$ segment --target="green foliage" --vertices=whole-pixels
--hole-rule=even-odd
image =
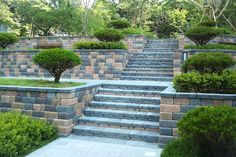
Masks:
[[[17,113],[2,113],[0,116],[0,156],[3,157],[17,157],[23,155],[25,155],[37,147],[41,146],[45,141],[53,140],[57,135],[57,131],[55,127],[39,120],[31,119],[33,118]]]
[[[122,33],[126,36],[127,35],[143,35],[147,37],[148,38],[155,38],[155,35],[152,33],[140,28],[125,28],[127,29],[122,29]]]
[[[186,32],[185,35],[194,42],[197,44],[195,45],[205,45],[211,40],[221,33],[221,32],[218,28],[212,27],[202,26],[198,26],[196,27],[191,29]]]
[[[17,42],[18,40],[18,38],[15,34],[11,33],[0,33],[0,50],[2,48],[3,49],[7,47],[9,45]]]
[[[198,149],[198,153],[200,157],[232,157],[236,156],[236,108],[229,106],[221,106],[215,107],[211,106],[209,107],[202,107],[194,109],[188,112],[178,123],[179,134],[182,138],[192,142],[191,143]]]
[[[168,143],[164,148],[162,152],[161,157],[200,157],[197,155],[197,151],[191,143],[186,141],[181,138],[174,140]]]
[[[236,45],[232,45],[220,44],[208,44],[206,45],[185,45],[184,49],[210,49],[225,50],[236,50]]]
[[[79,56],[78,56],[73,52],[69,50],[67,50],[56,48],[57,49],[52,49],[44,50],[40,52],[33,57],[34,62],[40,66],[41,68],[45,69],[55,78],[54,81],[55,83],[59,83],[60,78],[63,72],[76,66],[80,64],[81,64],[81,60]]]
[[[235,62],[232,56],[228,54],[226,54],[222,52],[206,52],[204,53],[199,53],[194,55],[189,58],[183,63],[182,68],[183,72],[187,72],[196,71],[202,73],[220,73],[225,69],[234,65],[235,63]]]
[[[79,43],[75,43],[74,47],[77,49],[126,49],[126,47],[123,43],[119,42],[77,42]]]
[[[123,35],[120,31],[113,29],[102,29],[104,30],[100,30],[94,33],[94,36],[98,38],[100,41],[111,42],[118,42],[125,37]]]
[[[110,28],[117,29],[123,29],[131,27],[131,25],[127,20],[121,19],[119,20],[113,20],[108,23],[108,27]]]
[[[203,22],[199,23],[199,26],[214,27],[218,24],[216,22],[211,20],[206,20],[208,21],[201,21]]]
[[[232,94],[236,94],[236,72],[234,71],[224,71],[221,75],[217,74],[212,74],[208,73],[204,74],[200,74],[195,72],[181,74],[174,77],[173,83],[173,87],[175,88],[177,92],[185,92],[204,93],[219,93]]]

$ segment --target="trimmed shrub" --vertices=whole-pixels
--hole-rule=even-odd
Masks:
[[[102,29],[104,30],[100,30],[96,32],[95,32],[94,36],[98,38],[98,40],[106,42],[118,42],[122,39],[124,39],[124,37],[122,33],[120,31],[112,29]]]
[[[40,66],[42,68],[47,70],[55,79],[54,78],[54,83],[59,83],[60,78],[63,72],[76,66],[80,64],[81,64],[81,60],[79,56],[77,56],[74,52],[67,50],[56,48],[57,49],[52,49],[44,50],[40,52],[33,57],[34,62]]]
[[[193,147],[195,146],[192,146],[191,142],[186,142],[188,141],[181,139],[183,138],[179,138],[177,139],[172,141],[167,144],[164,148],[161,154],[161,157],[201,157],[197,155],[197,150]]]
[[[202,53],[196,54],[187,59],[182,66],[182,68],[183,72],[187,72],[196,71],[202,73],[220,73],[225,69],[235,64],[235,62],[232,56],[228,54],[226,54],[222,52],[204,52],[206,53]]]
[[[9,113],[1,113],[0,116],[0,156],[3,157],[16,157],[25,155],[36,148],[56,138],[57,134],[57,130],[54,126],[39,120],[33,119],[31,117],[19,114],[20,113],[7,112]]]
[[[183,48],[188,49],[214,49],[229,50],[236,50],[236,44],[235,46],[232,42],[231,46],[229,42],[228,46],[227,44],[214,44],[200,45],[185,45],[185,47]]]
[[[11,33],[0,33],[0,48],[4,49],[5,48],[9,45],[17,42],[18,40],[18,38],[15,34]]]
[[[178,92],[191,92],[198,93],[196,92],[205,93],[217,93],[232,94],[236,94],[236,72],[234,71],[224,71],[221,75],[215,74],[210,74],[208,73],[204,74],[200,74],[195,72],[182,74],[175,76],[173,82],[173,86],[176,90]]]
[[[177,124],[180,137],[188,141],[191,141],[192,145],[198,149],[198,153],[199,157],[236,157],[236,108],[229,106],[221,106],[215,107],[211,106],[209,107],[200,107],[187,112],[183,118]]]
[[[214,27],[218,24],[214,21],[212,20],[205,20],[207,21],[203,21],[197,25],[201,26]]]
[[[218,28],[212,27],[202,26],[198,26],[196,27],[191,29],[186,32],[185,35],[191,40],[197,44],[195,45],[205,45],[211,40],[221,33],[221,32]]]
[[[77,42],[79,43],[75,43],[74,47],[76,48],[74,49],[126,49],[126,47],[123,43],[119,42]]]
[[[122,19],[118,20],[113,20],[108,23],[108,27],[110,28],[119,29],[123,29],[128,28],[132,25],[126,20]]]

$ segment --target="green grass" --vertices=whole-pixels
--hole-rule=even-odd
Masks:
[[[207,45],[200,46],[198,45],[185,45],[184,49],[213,49],[228,50],[236,50],[236,45],[232,45],[220,44],[209,44]]]
[[[63,82],[56,84],[52,81],[46,80],[38,80],[22,79],[18,79],[4,78],[0,78],[0,85],[7,85],[18,86],[22,86],[39,87],[48,87],[59,88],[72,87],[84,85],[87,83],[75,82]]]

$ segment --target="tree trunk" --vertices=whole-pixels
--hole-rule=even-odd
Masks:
[[[62,74],[58,74],[55,76],[54,83],[59,83],[59,82],[61,75]]]

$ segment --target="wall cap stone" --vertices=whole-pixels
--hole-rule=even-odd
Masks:
[[[161,97],[171,97],[184,98],[188,97],[189,98],[195,98],[212,99],[218,99],[231,100],[233,100],[231,99],[236,100],[236,94],[223,94],[207,93],[194,93],[180,92],[176,92],[176,90],[171,86],[170,86],[165,89],[165,90],[160,93]]]
[[[221,49],[185,49],[180,51],[185,52],[225,52],[232,53],[236,53],[236,50],[229,50],[223,49],[225,50]]]

